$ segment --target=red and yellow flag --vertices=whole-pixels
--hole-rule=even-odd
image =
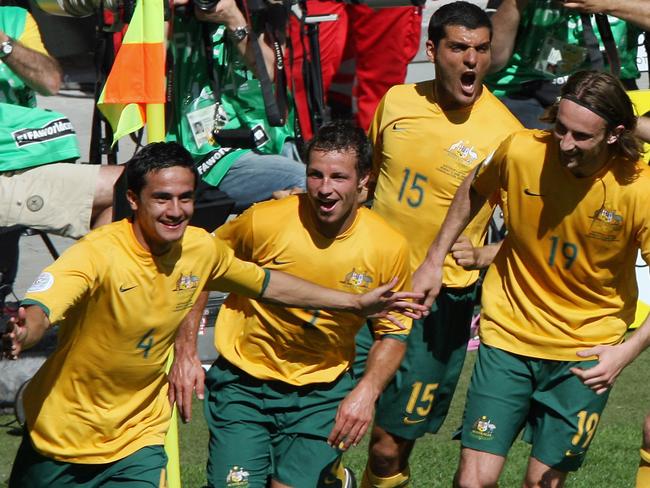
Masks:
[[[129,26],[97,104],[98,108],[107,119],[113,129],[114,137],[113,143],[122,137],[141,128],[147,120],[145,108],[146,104],[165,104],[165,60],[163,0],[138,0]]]

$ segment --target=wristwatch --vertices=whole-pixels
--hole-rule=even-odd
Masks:
[[[5,41],[1,43],[0,44],[0,59],[3,59],[9,56],[13,51],[14,47],[13,43],[13,39],[9,38]]]
[[[227,29],[228,36],[235,42],[238,43],[244,40],[249,34],[249,30],[247,25],[243,25],[232,29]]]

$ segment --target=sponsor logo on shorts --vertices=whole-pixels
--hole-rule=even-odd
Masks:
[[[44,201],[42,197],[38,195],[33,195],[29,197],[28,198],[26,204],[27,208],[31,211],[36,212],[42,209],[44,204]]]
[[[249,484],[248,480],[249,476],[249,472],[242,467],[237,466],[233,466],[229,471],[226,480],[226,487],[247,487]]]
[[[341,283],[350,287],[357,289],[367,289],[374,280],[372,276],[368,272],[364,270],[358,270],[354,268],[349,272],[347,273]]]
[[[491,440],[493,436],[496,426],[487,416],[481,416],[473,423],[471,434],[476,438],[480,440]]]
[[[54,278],[52,274],[48,272],[42,272],[36,279],[26,292],[31,293],[42,292],[50,289],[54,282]]]
[[[425,421],[427,419],[421,418],[423,419],[410,419],[409,417],[405,416],[404,416],[402,420],[402,423],[406,425],[409,425],[418,424]]]
[[[39,128],[24,128],[11,133],[17,147],[21,147],[37,143],[41,143],[69,136],[74,135],[75,131],[70,121],[66,118],[59,118]]]

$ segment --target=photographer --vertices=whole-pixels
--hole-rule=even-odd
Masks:
[[[299,162],[294,142],[294,120],[293,107],[289,108],[284,125],[272,126],[267,119],[259,74],[260,63],[254,54],[252,27],[234,0],[221,0],[213,4],[202,3],[203,11],[182,0],[176,0],[172,39],[174,112],[167,139],[177,141],[187,148],[198,163],[198,168],[204,182],[225,192],[236,201],[235,211],[240,212],[255,202],[270,199],[275,190],[305,189],[305,166]],[[273,40],[265,25],[263,13],[253,18],[255,24],[260,24],[259,45],[266,72],[273,82],[276,69],[276,56],[272,47]],[[285,87],[281,86],[274,89],[284,91]]]

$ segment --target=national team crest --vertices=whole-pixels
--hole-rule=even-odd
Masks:
[[[354,268],[348,273],[347,273],[344,279],[341,283],[345,285],[350,286],[356,289],[367,289],[372,284],[374,280],[367,271],[363,270],[356,271],[358,270]]]
[[[199,277],[194,275],[190,273],[191,274],[185,275],[181,274],[181,277],[177,280],[176,285],[173,291],[177,291],[186,290],[197,289],[199,281]]]
[[[472,427],[472,435],[480,440],[488,440],[492,439],[496,426],[487,416],[480,416],[474,423]]]
[[[468,166],[472,166],[477,159],[478,155],[474,149],[474,146],[465,141],[461,140],[449,146],[447,151],[454,159],[461,160],[464,164]]]
[[[615,241],[618,233],[619,233],[623,226],[624,219],[622,215],[613,210],[608,209],[603,206],[594,212],[593,216],[591,217],[592,221],[589,231],[588,236],[606,241]]]
[[[249,476],[249,472],[242,467],[237,466],[233,466],[229,471],[226,480],[226,487],[247,487],[249,483],[248,480]]]

